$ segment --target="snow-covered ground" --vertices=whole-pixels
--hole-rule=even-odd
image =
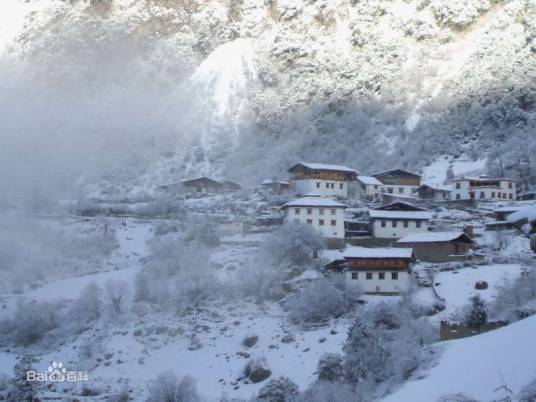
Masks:
[[[534,334],[536,330],[536,317],[531,317],[500,329],[469,338],[438,343],[435,348],[441,352],[438,364],[420,379],[406,383],[399,390],[384,398],[382,402],[399,402],[403,401],[422,402],[436,401],[442,396],[449,394],[464,393],[480,401],[486,402],[499,399],[505,395],[496,389],[505,385],[516,394],[536,376],[536,353],[534,349]]]

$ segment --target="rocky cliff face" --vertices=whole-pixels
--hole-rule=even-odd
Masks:
[[[98,0],[84,1],[36,0],[25,3],[19,3],[20,25],[5,48],[4,59],[24,73],[25,79],[47,90],[89,97],[106,110],[120,109],[123,97],[138,100],[144,116],[142,133],[131,134],[137,138],[134,149],[147,157],[128,179],[142,188],[198,172],[232,175],[241,180],[246,167],[251,179],[277,174],[295,159],[348,163],[366,172],[396,165],[420,169],[442,156],[481,159],[488,156],[488,167],[496,170],[529,159],[536,147],[533,140],[536,93],[536,2],[532,0],[493,1],[483,0],[318,0],[224,0]],[[116,110],[113,131],[132,133],[131,121],[140,118],[124,110]],[[110,127],[101,123],[95,131],[110,135]]]

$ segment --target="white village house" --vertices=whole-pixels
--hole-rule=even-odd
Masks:
[[[407,203],[398,201],[373,209],[369,210],[372,236],[376,238],[397,239],[401,238],[411,233],[424,233],[428,232],[428,223],[432,216],[431,212],[423,208]]]
[[[384,193],[401,196],[413,196],[414,191],[421,186],[421,176],[403,169],[394,169],[387,171],[371,175],[383,184],[382,189],[382,193]]]
[[[515,200],[517,195],[516,180],[505,178],[493,178],[486,175],[482,175],[477,177],[466,177],[464,176],[451,180],[452,194],[452,199],[457,200]]]
[[[345,281],[347,289],[356,289],[361,292],[369,294],[379,294],[394,295],[405,292],[410,288],[412,267],[414,263],[415,259],[411,248],[375,248],[351,247],[346,250],[343,256],[347,266],[347,270],[345,273]]]
[[[380,194],[385,191],[384,184],[374,177],[370,176],[362,175],[358,175],[356,178],[357,191],[356,191],[358,198],[365,200],[374,200],[378,199]]]
[[[321,233],[325,238],[344,239],[345,235],[344,220],[344,213],[345,205],[332,199],[320,197],[303,197],[284,204],[281,208],[285,213],[285,221],[310,225]]]
[[[331,196],[348,197],[348,189],[350,182],[354,181],[357,175],[356,170],[345,166],[316,163],[298,162],[287,171],[291,174],[290,180],[298,194],[302,195],[311,194],[322,196]]]

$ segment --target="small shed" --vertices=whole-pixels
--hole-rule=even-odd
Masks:
[[[409,234],[397,241],[397,245],[401,247],[408,247],[413,249],[416,258],[423,261],[440,263],[455,260],[459,261],[461,256],[470,256],[469,253],[475,242],[466,234],[462,232],[430,232],[428,233],[415,233]]]

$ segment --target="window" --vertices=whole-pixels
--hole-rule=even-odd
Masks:
[[[340,183],[339,186],[340,189],[342,190],[344,187],[343,183]]]
[[[397,227],[397,221],[395,220],[392,221],[392,226],[393,228]]]
[[[307,219],[307,221],[306,221],[308,225],[312,225],[313,222],[312,219]]]
[[[391,279],[394,280],[398,280],[398,272],[392,272],[391,275]]]
[[[316,182],[316,188],[320,188],[321,183],[320,182]]]
[[[331,184],[331,189],[334,189],[334,185],[336,184],[332,183]]]
[[[509,194],[509,199],[513,199],[513,194]]]
[[[295,211],[295,215],[300,215],[300,208],[295,208],[294,211]]]
[[[331,216],[332,215],[336,215],[336,210],[337,209],[334,208],[330,209]]]
[[[367,272],[366,275],[366,279],[368,280],[372,280],[373,278],[373,273],[369,272]]]
[[[358,273],[356,272],[352,272],[351,275],[351,279],[353,280],[357,280],[358,278]]]
[[[312,208],[307,208],[307,215],[312,215]]]
[[[508,182],[508,188],[511,189],[513,188],[512,182]]]
[[[507,194],[505,193],[503,193],[503,198],[506,199],[507,198]]]
[[[421,221],[416,221],[416,228],[421,228]]]
[[[381,227],[386,227],[386,221],[385,220],[381,220]]]
[[[324,208],[320,208],[319,211],[319,215],[324,215]]]
[[[399,187],[399,189],[398,187],[399,193],[404,193],[404,188],[403,187]]]
[[[470,192],[470,197],[471,199],[475,199],[475,193],[474,192]]]
[[[381,272],[377,275],[379,276],[379,280],[385,280],[385,273],[383,272]]]
[[[389,194],[393,194],[393,188],[388,188],[387,191]]]
[[[491,195],[492,198],[495,198],[496,194],[495,192],[492,192]]]
[[[458,181],[455,186],[456,189],[460,189],[461,187],[461,185]]]
[[[480,199],[484,199],[485,197],[485,192],[481,191],[480,194]]]
[[[403,224],[404,228],[408,228],[409,224],[409,221],[404,221]]]
[[[456,200],[460,200],[461,199],[461,195],[460,194],[456,194]]]
[[[374,189],[377,190],[378,189],[378,185],[374,185]]]
[[[325,187],[329,189],[329,183],[325,183]]]
[[[336,226],[336,220],[331,220],[331,226]]]
[[[319,224],[320,226],[324,226],[324,219],[319,219]]]

